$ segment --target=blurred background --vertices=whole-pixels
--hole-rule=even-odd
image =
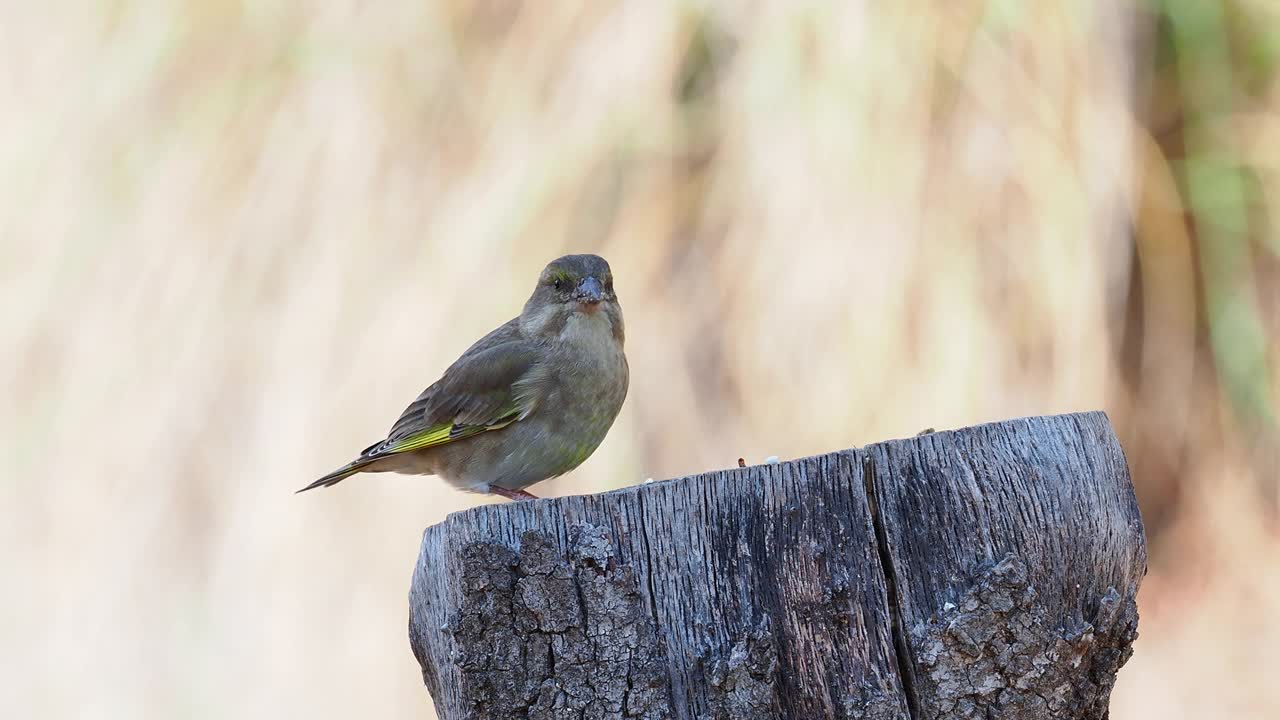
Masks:
[[[1280,376],[1280,8],[1273,0],[961,0],[957,2],[656,2],[600,3],[119,0],[0,4],[0,369],[5,401],[0,407],[0,714],[16,718],[433,717],[407,638],[407,593],[422,528],[481,501],[426,479],[366,475],[314,494],[291,493],[383,435],[404,406],[473,340],[517,312],[545,261],[566,252],[596,251],[611,260],[628,322],[632,392],[608,440],[581,469],[532,490],[551,495],[591,492],[778,455],[787,458],[1014,416],[1105,408],[1128,451],[1149,535],[1151,568],[1140,598],[1141,637],[1113,695],[1114,718],[1280,718],[1280,555],[1277,418]]]

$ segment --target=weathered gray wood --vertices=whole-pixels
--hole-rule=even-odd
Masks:
[[[1105,414],[1094,413],[1012,421],[876,445],[861,455],[880,531],[879,541],[891,582],[900,653],[906,647],[906,684],[915,720],[938,718],[1104,718],[1116,671],[1128,659],[1138,620],[1134,599],[1147,564],[1140,516],[1124,456]]]
[[[1123,454],[1104,415],[1094,413],[1021,420],[933,434],[781,464],[727,470],[600,494],[486,506],[453,515],[425,532],[410,596],[412,645],[441,719],[600,718],[719,720],[836,718],[889,719],[954,717],[1103,718],[1115,672],[1127,657],[1137,624],[1133,600],[1146,565],[1142,529]]]
[[[876,718],[905,718],[894,660],[884,582],[859,469],[852,454],[836,454],[780,465],[730,470],[591,496],[492,505],[456,514],[426,532],[412,591],[412,639],[428,686],[443,718],[683,718],[849,717],[852,709],[870,705]]]

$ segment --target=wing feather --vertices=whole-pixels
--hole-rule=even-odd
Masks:
[[[538,349],[534,344],[519,338],[495,337],[496,330],[466,353],[404,410],[384,441],[367,448],[361,458],[372,458],[437,446],[487,431],[499,429],[527,415],[537,403],[537,384],[530,381],[538,376]]]

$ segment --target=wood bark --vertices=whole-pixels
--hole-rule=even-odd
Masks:
[[[425,532],[410,594],[410,637],[428,689],[443,720],[530,719],[742,720],[832,718],[871,720],[943,718],[1106,718],[1110,690],[1136,636],[1135,596],[1146,566],[1143,531],[1124,456],[1105,414],[1089,413],[1024,419],[920,436],[779,464],[725,470],[598,494],[485,506],[454,514]]]

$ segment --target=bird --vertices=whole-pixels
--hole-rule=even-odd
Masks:
[[[518,501],[537,498],[523,488],[571,471],[591,456],[607,435],[626,398],[629,382],[623,317],[608,262],[596,254],[579,254],[562,256],[546,264],[520,314],[476,341],[402,412],[384,439],[363,450],[357,458],[297,491],[332,486],[357,473],[386,472],[415,475],[435,475],[462,491],[492,494]]]

